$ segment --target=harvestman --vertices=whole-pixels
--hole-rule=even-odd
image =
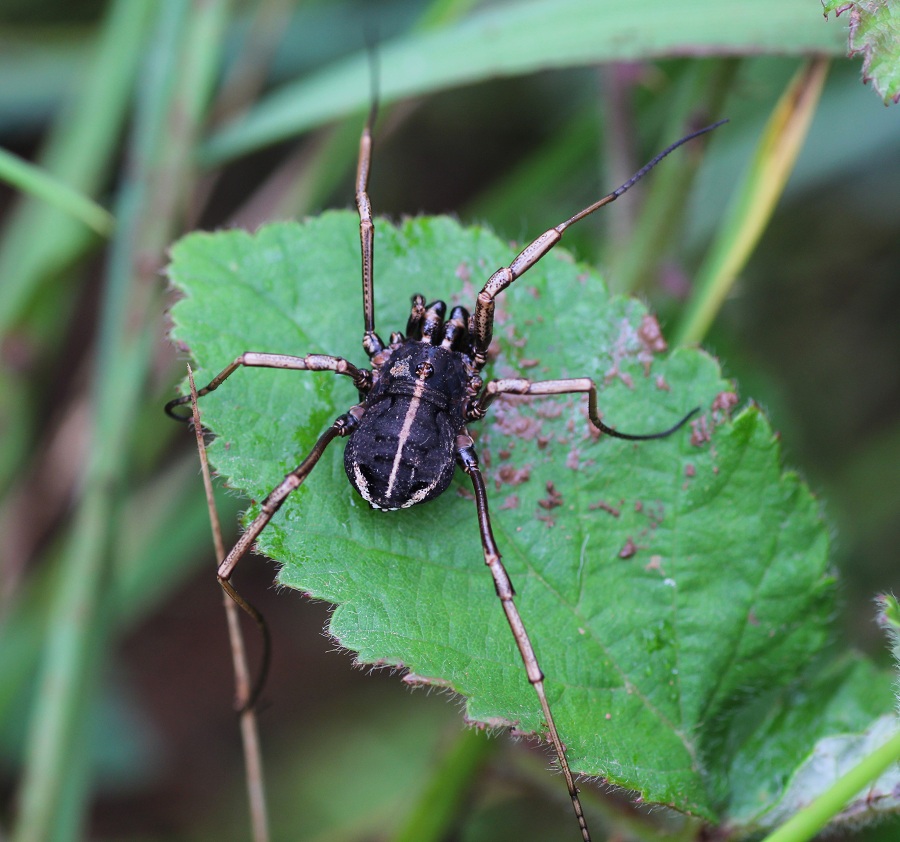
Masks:
[[[513,601],[515,593],[492,533],[486,489],[467,424],[484,418],[490,405],[502,394],[541,396],[587,393],[590,420],[603,434],[634,441],[666,437],[676,431],[698,410],[692,410],[674,426],[661,432],[639,435],[620,432],[602,423],[597,410],[597,389],[591,377],[535,381],[523,378],[481,379],[492,338],[495,298],[548,252],[570,226],[622,195],[670,152],[686,142],[721,125],[724,120],[690,134],[665,149],[616,190],[540,236],[524,248],[509,265],[496,271],[478,294],[473,315],[457,305],[446,319],[446,303],[414,295],[405,335],[395,331],[386,346],[375,330],[373,274],[374,224],[367,190],[372,152],[372,134],[377,108],[374,103],[361,135],[356,184],[356,201],[360,222],[364,331],[362,343],[372,369],[358,368],[344,358],[314,353],[303,357],[247,351],[239,356],[196,394],[201,397],[213,391],[241,366],[307,371],[328,371],[349,377],[358,390],[360,402],[336,419],[303,460],[262,502],[259,513],[218,567],[218,581],[234,600],[259,621],[259,615],[235,591],[229,580],[235,568],[288,496],[303,483],[334,438],[348,437],[344,460],[349,482],[373,508],[390,511],[432,500],[448,488],[458,463],[472,483],[483,554],[531,684],[537,693],[545,721],[585,842],[590,842],[590,835],[560,735],[555,725],[543,685],[544,677],[522,620]],[[168,402],[165,412],[179,420],[188,420],[173,410],[191,400],[190,394]]]

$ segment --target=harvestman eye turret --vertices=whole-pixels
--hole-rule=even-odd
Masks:
[[[667,437],[684,425],[696,408],[668,430],[645,434],[626,434],[604,424],[598,414],[596,385],[590,377],[535,381],[524,378],[481,379],[492,337],[496,297],[539,261],[559,241],[570,226],[622,195],[668,154],[686,142],[721,125],[724,120],[690,134],[665,149],[619,188],[543,234],[526,246],[510,264],[495,271],[478,294],[472,314],[458,305],[448,313],[444,301],[427,302],[421,294],[414,294],[405,333],[393,332],[387,345],[376,333],[374,315],[374,221],[367,191],[376,108],[374,103],[361,136],[356,183],[356,202],[360,219],[364,329],[362,344],[372,367],[359,368],[343,358],[316,353],[301,357],[253,351],[242,353],[196,394],[201,397],[216,389],[241,366],[334,373],[351,378],[361,400],[336,419],[305,457],[262,502],[259,513],[218,567],[218,579],[230,596],[259,620],[258,615],[235,591],[229,580],[235,568],[288,496],[304,482],[334,438],[347,437],[344,460],[348,481],[373,508],[388,511],[410,507],[436,498],[448,488],[458,464],[471,481],[484,558],[542,712],[585,842],[591,839],[574,780],[544,689],[544,676],[514,601],[515,593],[492,532],[486,488],[467,424],[483,419],[493,401],[503,394],[542,396],[586,394],[591,423],[606,435],[636,441]],[[173,410],[190,402],[189,395],[168,402],[165,412],[179,420],[188,420]]]

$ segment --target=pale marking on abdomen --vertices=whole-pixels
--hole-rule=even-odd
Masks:
[[[420,399],[425,387],[424,379],[419,379],[416,384],[397,442],[397,447],[385,495],[389,499],[392,493],[401,461],[402,453],[411,430],[418,409],[420,405]]]

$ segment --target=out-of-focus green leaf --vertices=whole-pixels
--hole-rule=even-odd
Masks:
[[[864,0],[860,2],[847,2],[843,0],[822,0],[825,13],[835,12],[837,16],[849,10],[850,22],[849,55],[863,53],[863,82],[872,81],[875,89],[885,102],[900,103],[900,8],[889,0]]]
[[[765,828],[775,827],[825,791],[843,774],[881,744],[897,721],[890,711],[890,678],[856,655],[821,662],[819,669],[789,686],[762,697],[745,713],[744,722],[736,723],[729,738],[743,741],[741,748],[734,754],[728,774],[731,781],[728,810],[730,820],[742,826]],[[890,797],[891,785],[879,797],[871,799],[872,804],[857,803],[848,807],[836,820],[858,822],[860,815],[872,817],[880,811],[897,810],[896,798]],[[796,768],[788,781],[780,777],[778,771],[784,768]]]
[[[900,676],[900,602],[891,594],[880,594],[876,601],[878,606],[877,619],[881,627],[885,630],[895,663],[895,669]],[[900,677],[895,682],[894,688],[897,699],[897,709],[900,713]]]

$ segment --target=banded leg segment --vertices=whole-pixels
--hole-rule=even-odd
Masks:
[[[269,493],[261,505],[261,512],[242,534],[236,544],[220,563],[217,572],[217,579],[224,592],[243,610],[252,617],[261,629],[264,640],[264,659],[245,709],[253,707],[264,685],[268,671],[271,646],[268,627],[258,610],[240,595],[230,581],[235,566],[250,550],[254,542],[292,491],[300,486],[315,466],[328,446],[335,438],[349,435],[356,427],[363,411],[361,406],[355,406],[347,413],[339,417],[318,440],[306,458]]]
[[[360,219],[361,268],[364,318],[363,347],[370,359],[384,348],[383,343],[375,332],[374,313],[374,226],[371,203],[367,193],[372,151],[372,130],[377,114],[377,100],[373,99],[371,110],[361,135],[357,170],[355,199]]]
[[[695,407],[673,426],[663,431],[645,434],[636,434],[624,433],[608,426],[600,419],[597,402],[597,390],[592,378],[575,378],[540,381],[532,381],[522,378],[504,378],[488,382],[479,396],[470,403],[467,414],[468,420],[478,420],[484,417],[490,404],[502,394],[524,395],[537,397],[579,393],[588,393],[588,412],[591,423],[602,432],[613,437],[635,441],[657,439],[667,437],[679,429],[699,411],[699,407]]]
[[[682,138],[665,149],[644,166],[627,181],[610,193],[565,221],[546,231],[525,247],[508,266],[498,270],[490,277],[477,297],[473,321],[474,329],[474,360],[477,370],[481,370],[486,362],[488,348],[492,339],[495,297],[545,256],[559,241],[567,228],[604,206],[614,201],[629,189],[666,156],[683,144],[716,128],[727,120],[722,120]]]
[[[285,475],[284,479],[274,488],[262,502],[260,513],[244,531],[235,545],[218,567],[217,575],[221,584],[229,580],[236,565],[248,552],[259,535],[282,505],[292,491],[301,485],[315,466],[328,446],[335,438],[348,436],[355,430],[364,411],[359,404],[335,420],[331,427],[319,438],[310,452],[297,468]]]
[[[259,367],[292,370],[317,371],[328,371],[351,377],[356,387],[362,392],[367,392],[371,385],[371,372],[367,369],[360,369],[341,357],[319,354],[311,354],[301,357],[279,354],[252,352],[245,352],[239,356],[216,376],[204,387],[197,392],[198,398],[208,394],[216,389],[240,367]],[[165,407],[165,412],[175,420],[186,421],[191,417],[178,415],[173,411],[176,407],[190,403],[191,396],[187,395],[168,402]]]
[[[514,602],[515,591],[503,563],[492,532],[485,485],[471,438],[465,433],[457,438],[457,456],[459,464],[472,481],[485,563],[490,569],[497,593],[521,656],[529,681],[534,688],[539,700],[545,722],[565,780],[584,842],[590,842],[590,835],[572,774],[567,761],[564,747],[555,724],[543,684],[544,677],[523,622]]]

